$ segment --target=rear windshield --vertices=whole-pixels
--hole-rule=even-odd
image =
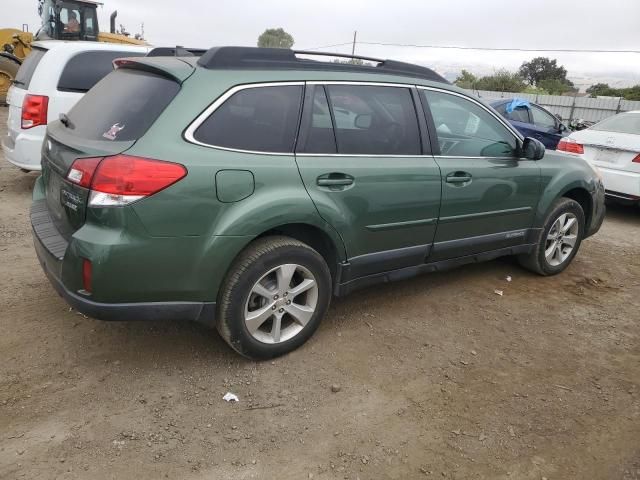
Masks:
[[[592,130],[596,130],[629,134],[640,134],[640,113],[623,113],[608,118],[591,127]]]
[[[72,108],[68,115],[74,134],[82,138],[93,140],[128,141],[136,140],[145,134],[148,129],[177,94],[181,86],[177,82],[155,74],[128,69],[118,69],[108,75],[98,83]]]
[[[34,48],[20,67],[13,83],[17,88],[28,89],[34,73],[41,60],[48,51],[44,49]]]
[[[113,70],[113,62],[116,58],[145,56],[145,53],[130,52],[124,51],[86,51],[78,54],[70,59],[66,65],[59,80],[57,88],[61,91],[82,92],[86,92],[91,89],[94,85]]]

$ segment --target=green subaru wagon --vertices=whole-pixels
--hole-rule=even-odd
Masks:
[[[302,51],[218,46],[197,57],[150,57],[116,60],[116,70],[96,85],[67,115],[49,125],[42,152],[42,174],[35,184],[31,217],[37,255],[51,283],[72,307],[89,316],[106,320],[192,320],[214,325],[228,344],[243,356],[261,359],[280,355],[299,347],[314,333],[333,298],[363,287],[508,255],[516,256],[524,267],[544,276],[562,272],[576,255],[582,240],[598,231],[604,218],[604,189],[598,174],[587,162],[560,152],[546,152],[540,141],[523,137],[489,106],[450,84],[432,70],[412,64],[368,58],[361,62],[327,62]]]

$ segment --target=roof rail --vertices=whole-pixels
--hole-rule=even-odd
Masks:
[[[419,78],[442,83],[450,83],[431,69],[414,64],[362,56],[323,52],[299,51],[287,49],[225,46],[226,47],[214,47],[205,52],[198,61],[199,66],[209,69],[219,69],[290,70],[299,69],[325,71],[363,72],[399,75]],[[345,58],[375,63],[377,65],[371,65],[351,63],[339,63],[313,60],[305,58],[299,58],[297,55]]]
[[[199,57],[208,51],[205,49],[191,48],[187,48],[180,46],[174,47],[158,47],[154,48],[147,53],[146,57],[173,56],[195,56]]]

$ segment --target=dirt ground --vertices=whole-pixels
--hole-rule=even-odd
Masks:
[[[243,359],[228,348],[215,332],[191,323],[103,323],[74,313],[49,285],[35,258],[28,217],[30,193],[37,174],[24,174],[0,158],[0,478],[53,479],[343,479],[640,479],[640,209],[611,207],[602,232],[585,242],[573,265],[558,277],[542,278],[521,270],[513,261],[506,259],[365,290],[334,303],[325,321],[308,345],[283,358],[261,364]],[[232,405],[221,398],[229,391],[238,395],[241,402]],[[0,108],[0,126],[4,128],[7,108]]]

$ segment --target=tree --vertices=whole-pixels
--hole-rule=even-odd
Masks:
[[[558,66],[556,58],[552,60],[546,57],[537,57],[529,61],[522,64],[519,70],[520,76],[530,85],[538,86],[541,81],[554,79],[562,81],[566,80],[567,70],[562,66]]]
[[[470,89],[474,89],[477,82],[477,77],[468,71],[463,69],[458,77],[455,79],[454,84],[461,88]]]
[[[282,28],[270,28],[272,29],[267,29],[259,36],[257,44],[258,47],[267,48],[279,48],[290,49],[294,44],[294,38]]]
[[[586,89],[586,93],[587,93],[593,98],[600,96],[620,96],[619,92],[605,83],[598,83],[593,85]]]
[[[547,79],[539,81],[537,88],[544,90],[549,94],[554,95],[561,95],[567,92],[573,92],[577,91],[574,86],[572,82],[566,79],[565,80],[553,79]]]
[[[481,77],[476,83],[475,88],[479,90],[488,90],[506,92],[520,92],[525,89],[525,83],[518,73],[510,72],[503,69],[501,70],[497,70],[493,75]]]
[[[632,87],[623,89],[622,90],[623,95],[624,99],[629,100],[639,101],[640,99],[640,84],[639,84]]]

